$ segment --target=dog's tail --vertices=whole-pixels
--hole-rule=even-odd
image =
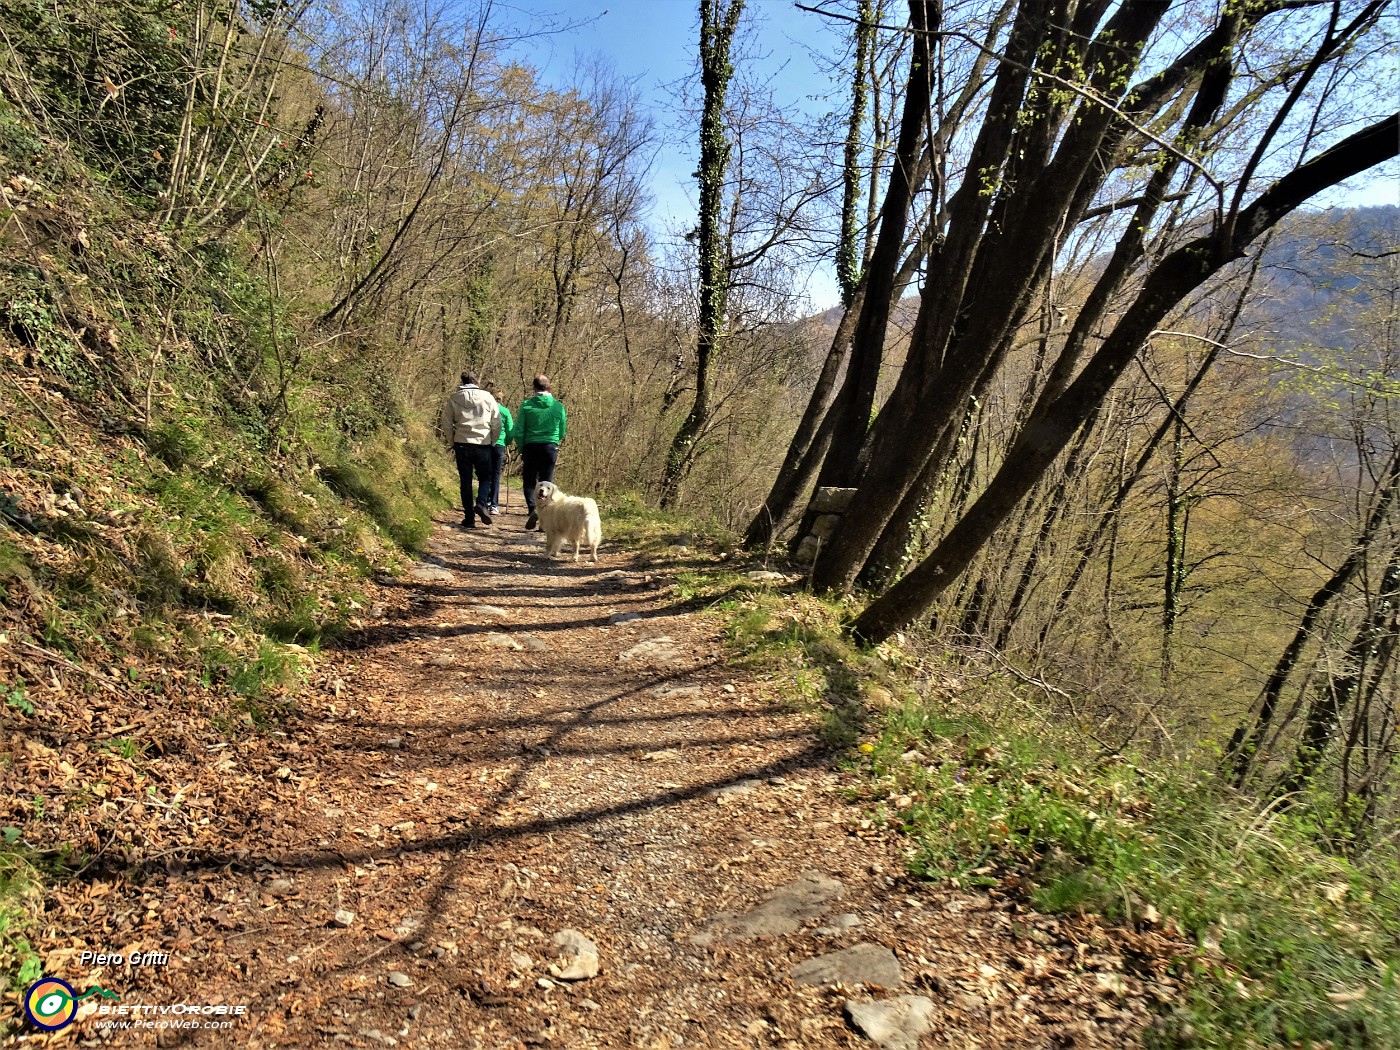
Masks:
[[[602,539],[601,523],[596,502],[590,498],[586,498],[588,512],[585,516],[586,526],[586,534],[585,541],[595,552]]]

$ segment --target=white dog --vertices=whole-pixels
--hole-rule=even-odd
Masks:
[[[596,502],[592,498],[567,495],[551,482],[539,482],[535,491],[535,505],[540,527],[545,532],[547,557],[553,558],[559,555],[566,540],[573,545],[574,561],[578,562],[580,546],[586,544],[591,548],[591,561],[597,563],[597,548],[602,539],[600,517]]]

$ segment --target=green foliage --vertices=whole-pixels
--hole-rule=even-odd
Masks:
[[[963,884],[1022,884],[1040,911],[1090,911],[1127,923],[1151,916],[1196,938],[1199,948],[1176,964],[1189,990],[1183,1013],[1169,1019],[1160,1036],[1167,1045],[1251,1046],[1295,1043],[1367,1046],[1394,1045],[1400,1037],[1394,970],[1384,963],[1400,954],[1400,869],[1392,858],[1352,864],[1319,850],[1314,828],[1290,813],[1252,814],[1242,801],[1186,769],[1150,769],[1124,759],[1095,760],[1071,739],[1040,728],[1033,735],[1001,722],[945,714],[940,705],[917,700],[892,711],[866,750],[877,808],[910,840],[909,868],[920,876]]]
[[[600,494],[598,498],[607,536],[615,538],[617,542],[648,557],[664,558],[670,562],[693,560],[708,565],[737,549],[737,539],[732,531],[715,521],[698,522],[690,518],[651,507],[636,493]]]
[[[841,632],[842,609],[807,595],[787,595],[763,590],[746,580],[742,596],[727,605],[726,636],[743,664],[762,668],[783,682],[790,699],[799,709],[816,711],[821,719],[817,732],[823,744],[835,750],[847,750],[855,744],[865,726],[872,697],[887,695],[885,669],[878,660],[867,660],[855,652]]]
[[[153,425],[148,432],[147,441],[152,451],[171,468],[177,471],[197,465],[209,459],[209,453],[204,439],[197,429],[198,421],[192,418],[173,420],[166,420]]]
[[[29,0],[0,0],[0,22],[6,26],[5,47],[0,49],[0,64],[22,68],[42,105],[33,115],[53,133],[79,145],[90,160],[132,189],[153,196],[161,189],[165,158],[172,156],[183,113],[183,101],[192,71],[187,47],[190,12],[178,7],[99,3],[94,0],[59,0],[53,4]]]
[[[0,699],[3,699],[7,706],[25,715],[33,715],[35,710],[33,703],[26,697],[25,681],[21,678],[10,684],[0,684]]]
[[[856,750],[867,776],[865,796],[876,815],[906,837],[909,870],[921,877],[965,886],[1001,885],[1043,912],[1092,912],[1114,922],[1152,924],[1182,942],[1181,955],[1170,961],[1185,994],[1150,1036],[1160,1046],[1249,1047],[1283,1045],[1400,1046],[1400,1012],[1394,959],[1400,958],[1400,866],[1390,854],[1348,859],[1329,854],[1326,811],[1309,804],[1264,814],[1189,765],[1155,766],[1143,759],[1096,753],[1073,724],[1047,724],[1021,689],[996,673],[975,675],[889,646],[866,654],[850,649],[838,632],[844,611],[803,594],[743,593],[721,604],[729,640],[739,659],[771,672],[795,704],[824,710],[821,734],[833,745],[850,749],[863,731],[868,734]],[[909,676],[915,669],[922,684],[916,694]]]
[[[19,828],[5,827],[0,842],[0,995],[24,988],[42,975],[42,961],[23,934],[32,923],[36,914],[39,892],[39,873],[31,864],[20,842]]]
[[[358,505],[404,549],[413,551],[420,550],[431,532],[431,511],[434,501],[419,479],[407,476],[384,457],[378,457],[378,465],[385,472],[376,474],[375,463],[360,465],[347,456],[323,465],[320,472],[325,484],[339,496]]]
[[[302,652],[270,642],[262,642],[252,654],[244,655],[222,647],[214,647],[207,653],[204,677],[206,685],[223,685],[237,697],[234,707],[235,718],[221,720],[225,731],[237,734],[243,727],[270,728],[294,714],[296,707],[290,693],[305,671]]]
[[[107,751],[124,759],[131,760],[142,754],[144,749],[130,738],[117,738],[100,742],[96,745],[99,750]]]
[[[13,580],[22,581],[32,581],[32,573],[28,560],[20,548],[0,532],[0,584]]]

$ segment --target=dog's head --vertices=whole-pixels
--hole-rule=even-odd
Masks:
[[[552,482],[538,482],[535,491],[535,499],[537,506],[548,506],[555,497],[556,491],[556,487]]]

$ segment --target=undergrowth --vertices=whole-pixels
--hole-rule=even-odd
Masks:
[[[873,816],[906,838],[908,870],[923,879],[953,886],[999,886],[1044,913],[1093,913],[1110,922],[1158,928],[1185,946],[1172,963],[1185,997],[1160,1016],[1148,1039],[1162,1047],[1400,1047],[1400,868],[1393,853],[1379,850],[1351,860],[1326,851],[1317,811],[1300,799],[1290,808],[1265,808],[1217,783],[1204,759],[1199,769],[1099,751],[1074,723],[993,670],[970,677],[944,655],[886,646],[866,653],[852,648],[840,634],[845,609],[802,594],[768,592],[741,596],[723,604],[734,658],[767,669],[796,703],[821,713],[821,735],[865,775],[862,796]]]
[[[0,239],[0,637],[0,727],[31,748],[29,760],[75,768],[74,781],[100,787],[107,763],[123,763],[134,779],[152,777],[165,747],[186,739],[155,725],[140,739],[118,732],[105,740],[87,712],[99,706],[103,727],[136,721],[150,699],[184,704],[199,716],[179,729],[202,742],[271,731],[297,712],[297,697],[318,650],[353,628],[370,577],[397,571],[430,535],[432,514],[446,504],[447,461],[426,427],[406,417],[386,382],[351,365],[294,371],[286,363],[310,361],[288,303],[275,300],[236,250],[219,250],[152,225],[133,204],[57,144],[28,140],[0,103],[0,165],[25,188]],[[42,894],[107,848],[102,862],[120,865],[116,850],[95,843],[94,827],[114,841],[100,797],[84,788],[67,793],[63,807],[31,789],[6,799],[0,848],[0,990],[37,976],[26,932]],[[75,745],[70,729],[88,725],[93,746]],[[42,232],[43,266],[23,230]]]
[[[38,906],[40,875],[22,849],[18,847],[19,831],[13,827],[0,828],[0,995],[4,995],[13,989],[25,987],[41,975],[41,961],[24,935],[24,931],[33,921]]]
[[[717,522],[700,522],[651,508],[634,493],[597,496],[605,528],[605,542],[611,540],[646,559],[664,559],[669,565],[682,568],[712,568],[732,556],[737,548],[736,536]],[[706,580],[707,587],[715,582]]]

